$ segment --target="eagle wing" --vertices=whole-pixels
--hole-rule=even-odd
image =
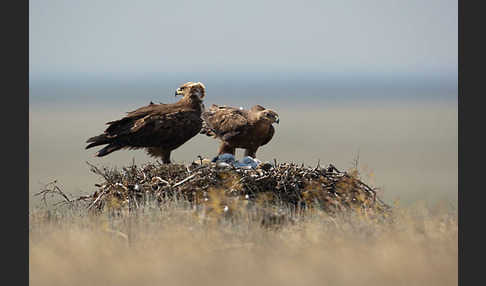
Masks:
[[[202,121],[192,110],[166,110],[166,108],[159,108],[157,109],[148,109],[135,111],[130,113],[124,118],[120,120],[112,122],[105,132],[109,135],[120,137],[123,136],[129,136],[129,144],[149,146],[178,145],[179,141],[183,140],[187,137],[191,137],[198,133],[201,127]]]
[[[155,146],[170,149],[176,148],[181,145],[199,132],[202,124],[202,120],[199,114],[193,110],[189,109],[179,108],[175,106],[166,104],[151,104],[130,112],[122,119],[108,122],[109,127],[101,135],[90,138],[87,142],[92,142],[86,148],[104,144],[110,144],[102,150],[99,155],[107,154],[122,148],[138,148]]]
[[[202,116],[204,120],[204,129],[205,129],[202,133],[210,134],[225,140],[231,139],[233,137],[241,134],[248,125],[247,112],[243,110],[237,108],[224,106],[218,106],[213,104],[209,109],[209,110],[203,113]]]
[[[166,113],[170,112],[170,107],[166,104],[153,104],[152,101],[149,105],[141,107],[133,111],[127,112],[127,115],[121,119],[105,123],[110,126],[105,130],[105,133],[112,135],[127,133],[127,135],[135,123],[139,126],[153,115],[157,113]]]

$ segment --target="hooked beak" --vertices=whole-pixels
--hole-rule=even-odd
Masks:
[[[177,97],[177,95],[179,95],[183,94],[182,90],[179,88],[178,88],[175,93],[175,97]]]
[[[279,120],[280,122],[279,118],[280,117],[276,117],[275,123],[279,124]]]

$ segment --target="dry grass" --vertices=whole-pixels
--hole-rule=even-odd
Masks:
[[[219,212],[206,213],[192,209],[186,201],[168,202],[161,207],[150,204],[128,215],[112,216],[107,212],[100,215],[87,214],[84,209],[66,208],[56,210],[36,209],[31,211],[29,244],[30,258],[30,285],[408,285],[458,285],[458,241],[457,212],[444,204],[430,209],[421,203],[405,209],[395,205],[392,221],[383,223],[367,220],[365,216],[345,215],[331,218],[324,212],[314,209],[310,209],[281,224],[262,226],[262,213],[241,213],[237,216],[229,216]],[[283,209],[283,213],[289,213],[289,209]]]

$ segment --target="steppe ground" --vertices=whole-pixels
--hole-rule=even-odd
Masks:
[[[385,224],[359,219],[331,219],[323,213],[309,212],[277,230],[262,228],[259,223],[245,220],[217,222],[200,218],[184,205],[168,205],[161,210],[151,209],[134,216],[116,219],[105,216],[90,216],[79,210],[48,214],[33,195],[43,184],[57,179],[64,192],[73,196],[92,193],[99,178],[90,173],[85,161],[99,165],[118,166],[128,165],[134,159],[138,164],[150,160],[140,151],[113,153],[109,159],[92,157],[95,151],[83,149],[85,139],[102,131],[105,122],[116,118],[133,107],[103,106],[82,109],[68,106],[62,108],[30,106],[30,175],[29,264],[31,285],[332,285],[457,285],[458,271],[457,177],[457,104],[418,104],[378,105],[308,108],[305,113],[289,107],[279,109],[281,121],[272,144],[259,151],[260,159],[301,162],[309,165],[334,163],[340,170],[349,168],[359,152],[362,179],[373,186],[382,187],[381,197],[388,203],[398,202],[393,223]],[[175,162],[190,162],[199,154],[209,158],[216,151],[217,142],[203,136],[198,136],[173,153]]]
[[[243,216],[233,220],[215,216],[204,216],[193,211],[185,204],[180,202],[166,205],[160,209],[147,207],[130,216],[115,218],[105,214],[100,216],[87,215],[84,209],[49,213],[39,209],[32,211],[30,217],[29,251],[30,285],[405,285],[458,285],[458,236],[457,213],[454,207],[444,202],[428,208],[422,202],[406,207],[395,206],[394,222],[381,223],[358,216],[332,218],[320,211],[308,211],[282,226],[264,227],[256,220]]]

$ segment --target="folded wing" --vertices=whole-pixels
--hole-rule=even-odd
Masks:
[[[218,137],[224,140],[229,140],[233,137],[240,135],[248,126],[248,116],[247,111],[232,107],[212,105],[209,110],[203,113],[202,117],[204,121],[203,127],[201,133],[206,134],[212,136]]]

